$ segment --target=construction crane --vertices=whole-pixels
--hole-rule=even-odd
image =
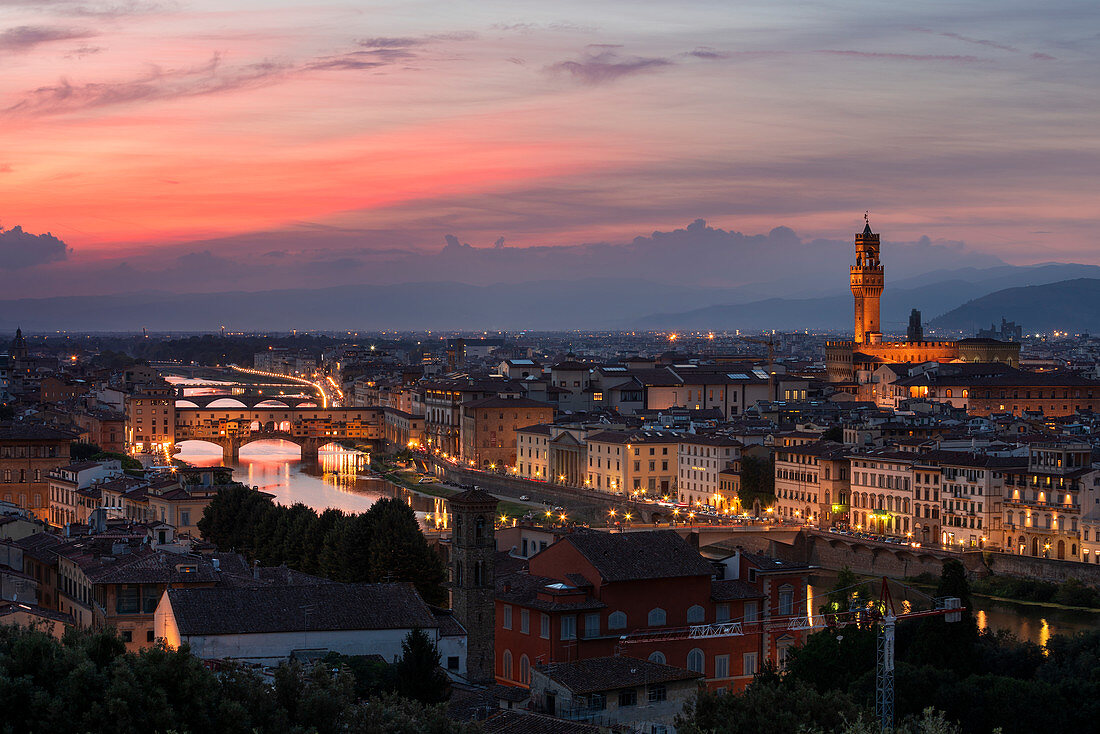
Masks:
[[[879,602],[866,607],[856,607],[844,612],[814,615],[810,609],[806,614],[773,621],[768,619],[752,622],[737,620],[719,623],[694,625],[685,627],[640,630],[620,636],[615,654],[620,654],[626,645],[681,640],[735,637],[761,632],[767,633],[784,630],[813,632],[828,628],[836,629],[851,625],[862,627],[872,624],[877,626],[876,683],[875,711],[882,734],[887,734],[895,729],[895,685],[894,678],[896,625],[900,622],[922,618],[943,616],[948,623],[961,622],[963,608],[959,597],[932,597],[911,587],[905,586],[930,599],[933,605],[933,609],[898,613],[895,607],[886,577],[883,577]]]

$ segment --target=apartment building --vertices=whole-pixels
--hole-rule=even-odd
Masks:
[[[553,421],[554,409],[550,404],[523,397],[504,397],[492,396],[465,402],[461,405],[462,414],[461,435],[461,458],[472,466],[492,470],[499,467],[514,466],[517,460],[517,432],[524,427]]]
[[[0,500],[31,512],[40,520],[49,521],[49,473],[57,469],[69,465],[70,445],[77,437],[74,433],[45,426],[15,422],[0,425]]]
[[[1092,450],[1089,444],[1081,442],[1051,442],[1030,444],[1027,467],[1005,469],[1004,481],[1004,530],[1007,547],[1017,554],[1068,560],[1082,560],[1082,495],[1092,497],[1098,473],[1092,466]]]
[[[913,502],[913,468],[919,461],[919,455],[909,452],[902,452],[891,449],[882,449],[863,453],[850,454],[851,490],[851,514],[854,527],[879,534],[911,539],[914,531]]]
[[[677,492],[678,449],[682,434],[673,431],[653,430],[634,431],[603,431],[589,436],[587,440],[587,471],[585,485],[594,489],[632,495],[671,499]]]
[[[738,511],[740,506],[736,496],[722,495],[720,483],[720,474],[741,457],[742,442],[727,436],[718,434],[695,434],[685,433],[679,443],[677,458],[678,468],[677,499],[692,506],[711,505],[721,510]]]
[[[825,527],[848,523],[849,517],[851,488],[849,450],[837,442],[817,440],[810,442],[790,440],[787,445],[776,449],[774,462],[776,503],[775,514],[779,518],[799,521]]]

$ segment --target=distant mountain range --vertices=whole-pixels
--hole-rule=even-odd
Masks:
[[[719,329],[851,329],[853,303],[844,283],[794,298],[778,284],[757,284],[734,288],[702,288],[627,278],[592,278],[576,280],[541,280],[480,286],[449,282],[433,282],[182,295],[145,292],[107,296],[74,296],[0,301],[0,331],[13,331],[19,325],[31,333],[59,329],[78,331],[200,331],[227,328],[247,330],[334,329],[369,330],[394,329]],[[1026,331],[1059,329],[1100,331],[1100,267],[1069,264],[1046,264],[1027,267],[1002,266],[941,271],[888,284],[883,297],[883,330],[903,331],[911,308],[919,308],[932,329],[972,331],[1006,317],[1021,323]]]
[[[985,269],[966,268],[955,271],[938,271],[892,283],[887,272],[887,283],[882,299],[882,318],[884,330],[903,331],[912,308],[920,310],[925,321],[934,328],[968,330],[988,326],[993,320],[999,324],[1001,316],[1014,319],[1007,311],[969,326],[950,325],[960,322],[932,320],[937,316],[979,297],[1024,286],[1037,286],[1077,279],[1100,279],[1100,266],[1052,263],[1033,266],[1001,266]],[[835,295],[810,298],[775,298],[745,302],[736,302],[669,313],[652,313],[629,326],[641,328],[713,329],[718,328],[763,329],[851,329],[853,307],[851,294],[846,290]],[[1038,325],[1032,326],[1030,316],[1014,308],[1015,320],[1027,329],[1043,330]]]
[[[1002,317],[1021,323],[1026,331],[1047,332],[1055,330],[1074,332],[1100,332],[1100,278],[1079,278],[1051,283],[1003,289],[970,301],[934,319],[930,325],[944,329],[970,331],[1000,323]]]

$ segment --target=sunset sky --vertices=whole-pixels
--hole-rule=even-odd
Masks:
[[[948,242],[1016,264],[1054,260],[1100,263],[1096,242],[1100,161],[1100,15],[1094,0],[925,3],[684,0],[294,2],[289,0],[151,1],[0,0],[0,192],[0,226],[53,235],[65,243],[52,250],[11,240],[0,252],[18,255],[0,273],[17,296],[73,292],[80,273],[170,268],[207,255],[239,263],[266,255],[308,264],[374,251],[439,251],[448,233],[479,248],[626,242],[703,219],[713,226],[755,235],[785,225],[804,238],[849,239],[866,208],[888,240]]]

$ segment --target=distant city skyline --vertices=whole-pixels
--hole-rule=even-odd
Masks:
[[[711,227],[755,237],[785,226],[802,242],[848,243],[866,208],[894,258],[905,243],[941,246],[964,257],[942,267],[1054,261],[1096,263],[1094,185],[1097,158],[1095,9],[1080,3],[971,2],[933,8],[864,2],[774,4],[701,2],[325,4],[196,0],[127,3],[5,0],[0,4],[0,107],[9,143],[0,158],[5,207],[0,214],[0,273],[14,297],[132,290],[135,278],[162,277],[175,291],[227,289],[235,272],[238,289],[280,288],[306,281],[376,282],[365,273],[414,255],[439,253],[447,237],[485,249],[629,242],[705,219]]]

